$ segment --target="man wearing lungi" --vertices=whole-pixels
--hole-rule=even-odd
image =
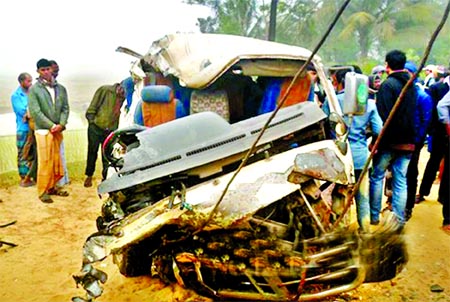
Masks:
[[[43,202],[48,203],[52,203],[53,201],[50,195],[65,196],[69,195],[67,192],[56,186],[57,181],[62,178],[64,173],[60,153],[60,148],[63,137],[62,133],[65,129],[68,120],[69,112],[68,96],[65,87],[55,81],[52,75],[51,63],[46,59],[40,59],[37,63],[37,71],[39,75],[37,81],[31,88],[29,94],[29,108],[30,114],[35,122],[35,133],[38,157],[37,187],[39,199]]]

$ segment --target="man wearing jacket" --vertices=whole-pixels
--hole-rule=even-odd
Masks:
[[[62,132],[63,132],[67,123],[69,114],[69,108],[67,92],[64,86],[55,82],[52,73],[51,63],[45,59],[40,59],[37,63],[37,70],[39,77],[36,84],[31,87],[28,97],[30,102],[28,103],[30,114],[35,123],[35,133],[38,158],[37,186],[39,198],[42,202],[49,203],[54,202],[49,195],[68,196],[68,192],[64,191],[56,186],[58,180],[63,177],[63,168],[60,153],[60,148],[63,138]]]
[[[379,148],[373,158],[373,169],[370,175],[370,190],[371,224],[378,224],[383,192],[383,182],[387,168],[391,166],[393,178],[392,210],[401,224],[405,223],[405,217],[404,213],[407,199],[407,180],[406,176],[408,167],[412,154],[415,149],[415,112],[417,95],[414,85],[410,85],[400,105],[394,115],[380,142]],[[406,55],[401,51],[397,50],[393,50],[386,54],[386,69],[388,76],[379,89],[377,97],[377,110],[384,124],[396,103],[401,91],[410,78],[408,72],[404,69],[406,61]]]
[[[442,179],[439,188],[438,196],[438,200],[442,203],[443,207],[442,206],[443,221],[442,230],[450,235],[450,192],[449,188],[450,178],[450,164],[449,160],[450,154],[450,92],[446,92],[448,93],[438,102],[437,109],[439,120],[443,125],[446,132],[446,136],[444,144],[445,145],[444,160],[444,167]]]
[[[407,221],[410,218],[416,201],[417,181],[419,171],[418,170],[418,166],[421,149],[423,148],[429,126],[432,118],[433,102],[431,98],[418,83],[416,78],[413,84],[416,90],[417,95],[415,117],[415,129],[416,133],[415,138],[415,150],[412,154],[407,173],[407,188],[408,192],[407,197],[407,202],[405,212],[405,217]],[[410,62],[405,63],[405,68],[412,76],[417,72],[417,68],[414,63]]]
[[[84,184],[85,187],[92,187],[92,178],[95,171],[95,167],[98,151],[99,148],[110,133],[118,128],[121,107],[125,99],[125,92],[123,86],[118,83],[111,85],[105,85],[98,88],[86,112],[86,118],[89,122],[88,131],[88,148],[87,161],[85,173],[86,177]],[[108,163],[106,159],[102,155],[102,180],[106,179]]]
[[[419,193],[416,197],[416,203],[419,203],[425,200],[425,196],[430,194],[433,183],[436,179],[436,175],[440,167],[441,161],[444,158],[446,150],[446,131],[444,125],[439,120],[437,109],[437,104],[446,94],[450,88],[450,78],[448,72],[438,73],[438,82],[434,84],[426,90],[431,97],[433,104],[432,118],[428,133],[431,139],[428,146],[430,150],[430,156],[428,160],[424,171],[419,190]]]

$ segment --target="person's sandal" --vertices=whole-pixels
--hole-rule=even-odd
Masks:
[[[38,198],[44,203],[53,203],[53,199],[46,193],[45,193],[43,194]]]
[[[92,176],[88,176],[85,180],[84,183],[84,187],[91,187],[92,185]]]
[[[450,235],[450,225],[444,225],[443,227],[442,225],[442,230],[449,235]]]
[[[65,197],[69,196],[69,193],[66,191],[62,189],[58,188],[54,188],[54,189],[49,190],[49,195],[53,195],[58,196]]]
[[[418,204],[424,201],[425,201],[425,200],[424,196],[420,195],[416,195],[415,202],[415,204]]]
[[[34,181],[30,180],[22,180],[19,185],[22,187],[27,187],[34,186],[36,183]]]

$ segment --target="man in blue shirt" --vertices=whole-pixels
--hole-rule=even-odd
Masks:
[[[349,133],[348,138],[353,159],[356,180],[360,177],[366,161],[369,156],[369,152],[367,138],[367,129],[369,125],[372,130],[372,135],[376,136],[380,133],[382,126],[382,121],[378,113],[374,99],[368,99],[366,111],[363,115],[356,115],[352,117],[344,116],[345,121],[349,127]],[[367,174],[365,174],[358,191],[355,196],[357,209],[357,217],[360,228],[364,231],[368,231],[370,222],[369,184],[369,179]],[[344,89],[345,83],[345,75],[351,69],[341,69],[336,72],[334,76],[337,87],[337,97],[341,107],[343,107],[345,93]],[[330,112],[328,100],[325,100],[322,109],[328,115]],[[355,72],[361,73],[360,67],[355,66]]]
[[[32,84],[32,78],[30,74],[26,73],[21,73],[18,77],[19,87],[14,92],[11,97],[12,108],[16,116],[16,143],[18,151],[18,170],[20,178],[21,178],[20,185],[24,187],[30,186],[34,184],[27,175],[29,170],[28,162],[23,155],[24,148],[29,130],[28,120],[29,116],[27,112],[28,104],[28,91]]]

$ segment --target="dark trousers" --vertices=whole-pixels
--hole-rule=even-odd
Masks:
[[[443,206],[442,210],[443,218],[443,225],[450,225],[450,192],[449,188],[450,184],[450,179],[449,175],[450,171],[450,145],[448,142],[449,139],[447,137],[447,142],[444,159],[444,168],[442,178],[440,183],[438,195],[439,199]]]
[[[35,134],[34,130],[30,129],[28,133],[26,142],[24,148],[24,152],[23,157],[28,161],[29,169],[27,176],[36,181],[37,179],[37,154]]]
[[[415,145],[415,150],[412,154],[410,162],[408,166],[407,175],[406,174],[407,180],[407,197],[406,210],[412,211],[415,204],[415,198],[417,190],[418,182],[418,173],[419,175],[418,166],[420,153],[424,145],[423,141],[422,143]]]
[[[436,134],[432,136],[432,147],[429,160],[428,159],[420,187],[419,192],[420,196],[429,196],[431,188],[433,183],[436,178],[436,173],[438,172],[441,161],[444,156],[445,152],[446,138],[442,135]]]
[[[86,176],[93,176],[95,169],[98,152],[99,148],[110,133],[112,131],[102,129],[91,122],[88,127],[88,146],[87,163],[85,173]],[[106,179],[108,166],[108,162],[102,153],[102,180]]]

